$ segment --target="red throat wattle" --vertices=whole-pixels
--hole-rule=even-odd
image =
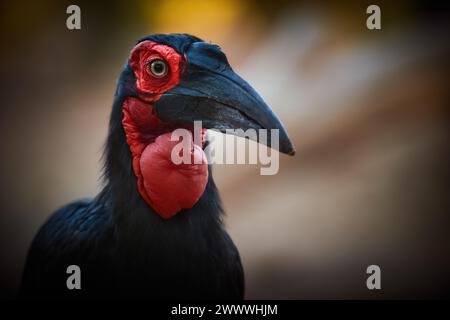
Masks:
[[[137,189],[143,199],[163,218],[170,218],[182,210],[193,207],[204,192],[208,179],[208,167],[205,154],[200,146],[196,145],[191,140],[191,160],[199,159],[203,161],[192,161],[188,164],[174,164],[171,158],[172,148],[180,142],[171,140],[172,131],[178,126],[159,119],[151,102],[159,99],[159,95],[173,87],[179,83],[179,73],[184,61],[179,54],[170,47],[149,41],[144,41],[137,45],[132,51],[129,62],[136,77],[136,86],[141,93],[152,94],[151,98],[142,96],[148,103],[137,98],[129,97],[123,103],[123,116],[122,123],[133,160],[132,166],[137,179]],[[147,68],[148,61],[155,58],[165,60],[171,70],[163,77],[152,77]],[[202,145],[205,140],[205,131],[202,130]]]

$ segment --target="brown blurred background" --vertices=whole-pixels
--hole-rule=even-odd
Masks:
[[[280,156],[280,172],[274,176],[260,176],[258,166],[240,165],[216,166],[214,174],[227,211],[227,227],[241,253],[247,280],[247,298],[301,299],[307,298],[428,298],[448,296],[450,290],[449,171],[449,9],[440,3],[402,1],[332,2],[197,0],[187,1],[169,0],[165,1],[28,1],[1,1],[1,35],[0,68],[1,72],[0,163],[0,297],[11,298],[16,292],[28,247],[38,228],[55,209],[72,200],[94,195],[99,191],[100,159],[117,78],[135,41],[146,34],[172,32],[191,33],[221,46],[235,70],[257,89],[284,122],[298,150],[296,157]],[[369,291],[366,287],[366,267],[371,264],[380,265],[382,273],[382,291]],[[366,28],[366,8],[370,3],[381,6],[382,31],[371,31]],[[81,8],[82,30],[69,32],[66,27],[66,7],[77,3]]]

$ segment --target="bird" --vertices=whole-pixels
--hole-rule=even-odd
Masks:
[[[28,251],[18,296],[25,299],[40,298],[79,299],[94,298],[203,299],[225,299],[240,300],[245,298],[245,281],[240,255],[224,226],[224,214],[218,190],[213,179],[211,165],[205,162],[204,148],[208,144],[204,132],[209,129],[222,131],[234,128],[279,129],[278,151],[292,156],[296,151],[282,123],[258,93],[232,69],[225,54],[219,46],[188,34],[154,34],[140,39],[132,49],[118,81],[113,103],[103,157],[104,164],[102,190],[92,199],[83,199],[67,204],[53,213],[37,232]],[[192,129],[194,121],[202,121],[202,144],[190,144],[190,156],[201,159],[200,163],[175,165],[171,159],[171,152],[175,142],[170,139],[171,133],[178,128]],[[80,288],[68,288],[68,266],[74,265],[80,269]]]

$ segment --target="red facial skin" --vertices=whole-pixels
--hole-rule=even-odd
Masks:
[[[191,159],[202,159],[202,164],[181,164],[177,165],[172,162],[171,157],[172,148],[180,142],[170,140],[172,131],[179,127],[174,123],[165,122],[158,118],[152,103],[160,98],[161,94],[177,85],[183,68],[184,60],[175,50],[168,46],[148,41],[142,41],[132,51],[129,59],[129,63],[136,77],[136,85],[144,102],[136,98],[130,97],[123,102],[123,116],[122,123],[133,159],[133,169],[137,179],[137,188],[142,198],[163,218],[167,219],[172,217],[183,209],[192,208],[204,192],[208,179],[208,168],[205,154],[200,146],[191,144]],[[148,67],[148,61],[156,58],[166,61],[170,69],[164,77],[159,78],[154,76]],[[202,143],[204,143],[205,130],[202,130]]]

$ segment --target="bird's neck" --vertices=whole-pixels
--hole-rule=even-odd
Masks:
[[[114,188],[115,194],[124,192],[118,198],[123,198],[127,194],[131,196],[138,195],[136,201],[149,207],[149,214],[157,214],[166,219],[195,206],[204,192],[208,181],[208,168],[202,148],[192,144],[191,159],[199,158],[203,160],[199,163],[193,160],[190,164],[175,165],[171,158],[172,150],[177,141],[171,141],[171,133],[177,126],[160,120],[151,105],[136,98],[124,98],[120,103],[121,117],[120,121],[122,128],[118,128],[117,122],[119,118],[117,114],[117,108],[113,109],[107,146],[106,170],[105,174],[109,184]],[[133,203],[133,199],[129,199],[129,203]]]

